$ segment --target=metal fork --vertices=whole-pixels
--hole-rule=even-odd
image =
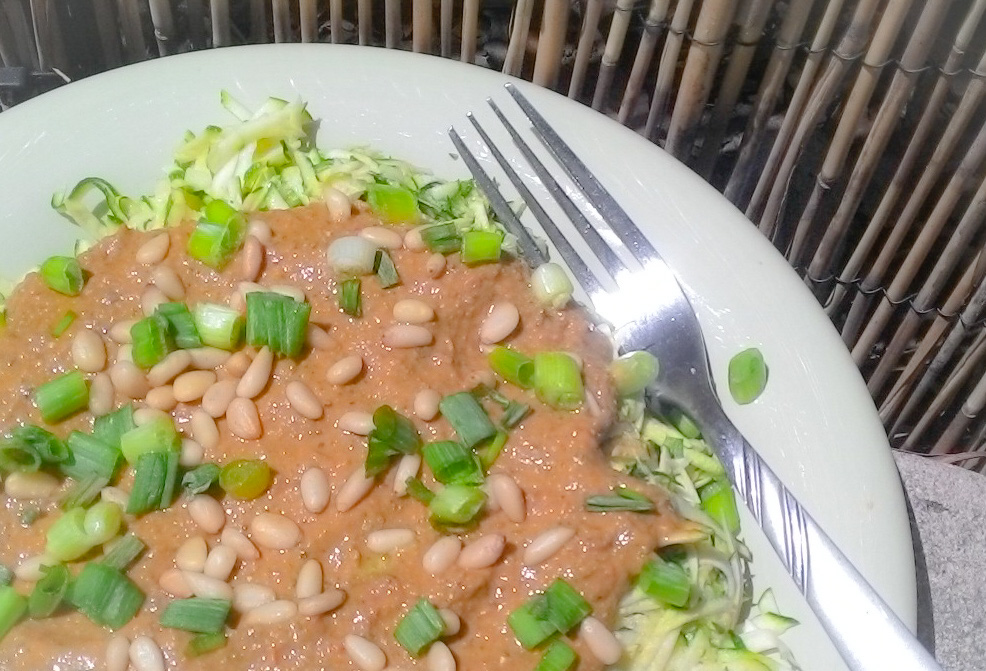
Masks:
[[[648,350],[661,361],[660,379],[648,392],[648,404],[666,400],[693,418],[725,467],[727,477],[749,509],[851,670],[938,671],[940,666],[825,533],[726,416],[714,390],[704,339],[697,317],[672,270],[612,196],[513,84],[505,86],[530,121],[534,135],[543,143],[607,226],[632,253],[640,267],[629,267],[605,241],[598,230],[571,199],[492,100],[487,100],[544,188],[550,193],[619,288],[609,291],[577,253],[472,113],[468,118],[598,311],[610,318],[614,305],[620,319],[614,336],[621,351]],[[517,237],[522,256],[533,267],[548,260],[493,181],[453,127],[449,132],[454,144],[504,226]],[[638,287],[632,298],[622,287]],[[641,302],[641,286],[646,287],[646,299]],[[632,313],[628,306],[646,304]]]

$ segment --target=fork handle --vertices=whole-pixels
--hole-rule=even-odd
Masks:
[[[850,669],[854,671],[889,669],[896,671],[942,671],[938,663],[840,550],[726,416],[717,400],[713,398],[679,405],[694,418],[726,467],[727,473],[738,495],[744,501]]]

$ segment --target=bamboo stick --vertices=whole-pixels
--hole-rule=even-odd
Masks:
[[[172,44],[175,38],[175,32],[170,0],[150,0],[149,4],[150,14],[158,50],[160,56],[166,56],[174,51]]]
[[[502,71],[507,75],[519,76],[521,72],[527,47],[527,43],[534,6],[534,0],[517,0],[512,17],[511,34]]]
[[[273,0],[272,7],[272,12],[274,35],[274,39],[276,43],[283,43],[292,41],[291,26],[291,7],[288,0]]]
[[[844,0],[829,0],[817,29],[790,102],[783,118],[781,126],[773,142],[767,159],[745,210],[747,217],[754,222],[759,222],[760,231],[769,238],[772,234],[774,221],[761,221],[766,198],[798,126],[799,121],[808,102],[826,51],[833,36]]]
[[[399,48],[402,36],[401,0],[385,0],[385,42],[386,48],[391,49]]]
[[[454,7],[454,0],[441,0],[440,13],[440,53],[442,57],[451,58],[452,54],[452,38]]]
[[[122,47],[120,39],[120,31],[117,20],[117,10],[113,0],[93,0],[93,12],[95,19],[96,27],[102,49],[103,63],[105,68],[112,69],[121,65],[123,61],[122,56]]]
[[[615,8],[602,58],[591,105],[594,110],[601,110],[606,100],[630,24],[634,4],[633,0],[618,0]],[[692,0],[681,0],[685,2],[692,2]]]
[[[465,0],[463,6],[462,33],[461,58],[463,62],[474,63],[475,57],[478,36],[479,22],[479,0]],[[524,39],[526,43],[526,32]]]
[[[746,185],[752,172],[750,164],[756,156],[769,120],[780,96],[796,51],[794,45],[800,40],[815,0],[794,0],[786,13],[776,39],[776,44],[763,76],[756,98],[753,110],[743,134],[740,150],[723,194],[738,207],[743,208],[747,200]]]
[[[0,56],[8,66],[18,66],[37,67],[37,53],[30,41],[30,36],[32,32],[31,25],[20,3],[0,3],[0,48]]]
[[[301,37],[303,43],[312,43],[318,41],[318,11],[317,0],[300,0],[300,15]]]
[[[204,11],[203,0],[186,0],[187,34],[189,49],[194,50],[206,47],[205,30],[205,15]]]
[[[532,80],[534,84],[548,88],[555,88],[560,70],[562,53],[565,45],[569,15],[569,0],[545,0],[542,17]]]
[[[264,43],[268,42],[268,5],[267,0],[251,0],[250,9],[250,36],[253,43]],[[210,4],[214,4],[216,0],[211,0]]]
[[[577,47],[572,76],[568,93],[569,98],[577,99],[581,96],[586,74],[592,53],[596,35],[602,11],[602,0],[588,0],[586,4],[583,19],[583,23]]]
[[[144,35],[138,6],[130,0],[117,0],[118,16],[120,23],[119,29],[122,34],[127,63],[143,60],[147,57],[147,47]]]
[[[647,118],[643,132],[644,137],[653,139],[655,130],[659,119],[663,122],[666,116],[670,95],[677,72],[679,58],[686,30],[694,4],[694,0],[678,0],[672,18],[670,28],[659,63],[658,72]],[[832,0],[837,2],[842,0]]]
[[[343,0],[330,0],[330,39],[332,44],[338,44],[342,42],[343,38],[342,34],[343,24]]]
[[[642,89],[649,70],[657,43],[663,31],[661,26],[670,8],[670,0],[652,0],[644,26],[644,30],[634,60],[618,113],[618,120],[622,123],[626,124],[635,103]]]
[[[367,45],[371,44],[372,38],[372,0],[358,0],[358,45]]]
[[[986,154],[986,122],[984,124],[939,198],[889,286],[887,294],[881,301],[852,349],[853,358],[858,364],[863,360],[879,337],[894,311],[893,303],[902,300],[919,268],[931,250],[961,197],[969,180],[976,172]],[[890,255],[890,245],[901,243],[895,227],[891,237],[880,256]],[[911,199],[905,208],[905,215],[913,204]],[[906,221],[904,213],[898,221]],[[947,159],[942,155],[941,160]],[[889,265],[889,260],[884,262]]]
[[[420,53],[431,53],[432,49],[432,29],[433,15],[432,0],[413,0],[412,7],[412,51]]]
[[[976,418],[986,404],[986,374],[984,374],[962,404],[960,410],[956,413],[931,450],[930,454],[940,454],[952,452],[969,423]]]
[[[231,35],[231,27],[229,11],[229,0],[210,0],[213,37],[213,47],[219,47],[228,46],[232,44]],[[122,0],[124,3],[128,0]]]
[[[824,235],[810,263],[809,272],[817,276],[828,273],[833,255],[843,239],[869,181],[898,123],[904,106],[911,97],[919,69],[925,65],[930,51],[939,37],[939,31],[950,6],[950,2],[932,2],[924,5],[914,31],[911,35],[889,89],[877,113],[832,220],[826,223]],[[842,172],[861,119],[865,113],[881,72],[880,68],[888,57],[907,13],[896,7],[893,12],[886,12],[865,60],[819,174],[811,197],[798,225],[792,258],[797,263],[813,229],[818,203],[823,193],[829,190]],[[896,25],[885,31],[880,30],[888,23],[886,16],[898,16]]]
[[[55,14],[53,7],[49,8],[49,0],[30,0],[31,28],[33,34],[35,50],[35,57],[38,64],[38,69],[45,70],[55,66],[53,58],[53,51],[56,40],[52,34],[52,20]]]

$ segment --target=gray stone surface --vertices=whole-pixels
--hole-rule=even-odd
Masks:
[[[909,501],[917,567],[919,612],[918,635],[928,645],[933,638],[933,651],[946,671],[986,671],[986,535],[986,477],[968,470],[912,454],[894,453]]]

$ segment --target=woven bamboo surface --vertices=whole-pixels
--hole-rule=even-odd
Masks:
[[[73,78],[147,58],[214,46],[277,41],[353,43],[433,53],[504,71],[557,90],[619,120],[665,148],[722,191],[785,256],[806,281],[843,336],[874,397],[894,446],[986,469],[986,417],[986,169],[986,0],[581,0],[0,0],[0,61],[6,65],[58,70]]]

